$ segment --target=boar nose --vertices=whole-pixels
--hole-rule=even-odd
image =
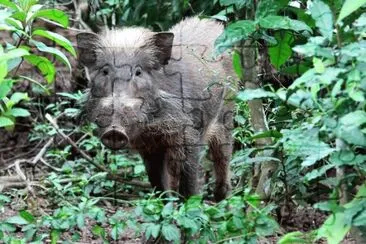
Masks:
[[[113,150],[117,150],[122,149],[126,146],[128,142],[128,138],[126,134],[125,133],[121,131],[116,129],[112,129],[112,130],[107,131],[101,136],[101,140],[104,145]]]

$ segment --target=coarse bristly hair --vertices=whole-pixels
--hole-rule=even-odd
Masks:
[[[96,44],[99,48],[99,51],[105,52],[106,51],[115,54],[116,52],[121,53],[130,57],[137,56],[142,52],[150,57],[154,59],[157,53],[157,49],[154,45],[153,37],[154,33],[150,30],[145,28],[139,27],[126,27],[121,29],[111,30],[107,30],[103,32],[99,35],[99,43]],[[157,60],[150,60],[155,61]]]

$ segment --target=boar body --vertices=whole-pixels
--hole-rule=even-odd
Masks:
[[[175,26],[168,32],[155,33],[143,28],[127,28],[106,32],[100,35],[84,33],[78,35],[79,62],[85,66],[90,89],[85,108],[89,120],[98,124],[101,140],[106,146],[116,150],[127,147],[138,151],[143,158],[151,185],[158,190],[171,190],[179,192],[186,197],[199,193],[198,175],[199,171],[199,156],[203,146],[208,144],[209,154],[214,164],[216,180],[215,199],[220,200],[225,198],[230,189],[229,172],[229,163],[232,151],[232,141],[230,129],[232,125],[232,102],[224,100],[226,93],[225,82],[230,74],[231,65],[228,57],[211,58],[214,41],[223,30],[222,25],[212,20],[200,20],[196,18],[188,18]]]

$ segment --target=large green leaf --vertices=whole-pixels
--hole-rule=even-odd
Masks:
[[[145,235],[148,240],[150,237],[157,238],[159,234],[161,226],[160,224],[150,223],[146,223],[144,224],[145,230]]]
[[[344,205],[344,211],[340,211],[333,214],[329,216],[322,226],[318,229],[317,234],[317,239],[325,238],[330,243],[339,243],[345,238],[346,234],[350,231],[351,227],[350,223],[348,223],[347,218],[349,218],[348,214],[350,209],[357,207],[357,205],[362,205],[359,207],[364,208],[361,203],[366,197],[366,186],[364,183],[359,189],[356,195],[352,201]]]
[[[23,100],[28,100],[29,98],[27,93],[17,92],[15,92],[11,95],[10,100],[15,104],[16,104]]]
[[[6,127],[14,125],[14,122],[10,119],[6,117],[2,116],[0,116],[0,128],[2,127]]]
[[[64,48],[75,57],[76,57],[76,53],[74,48],[73,47],[71,42],[67,39],[61,35],[54,32],[49,31],[40,29],[37,29],[33,31],[32,36],[37,35],[48,38]]]
[[[51,53],[52,54],[57,56],[63,63],[67,65],[70,70],[71,70],[71,65],[67,57],[59,50],[55,48],[46,46],[44,43],[38,41],[32,40],[29,42],[33,44],[37,47],[37,49],[43,52]]]
[[[336,135],[340,138],[344,140],[348,143],[362,146],[366,146],[366,137],[365,135],[360,128],[360,126],[366,123],[366,112],[359,110],[352,112],[345,115],[339,120],[339,123],[335,131]]]
[[[7,24],[8,24],[14,27],[19,30],[23,30],[23,26],[22,22],[16,19],[10,17],[5,20]]]
[[[39,10],[43,8],[43,5],[37,4],[36,4],[31,7],[30,7],[29,11],[26,12],[26,15],[25,22],[29,24],[30,23],[31,23],[30,21],[34,20],[34,17],[33,17]]]
[[[180,237],[180,232],[178,228],[174,225],[170,224],[166,224],[162,226],[162,233],[164,237],[167,241],[179,241]]]
[[[241,20],[231,24],[227,27],[225,29],[223,33],[216,39],[215,44],[215,50],[217,54],[219,54],[230,48],[231,48],[237,43],[244,40],[248,39],[251,34],[256,30],[254,22],[249,20]]]
[[[50,83],[54,80],[56,72],[55,67],[51,61],[44,57],[39,56],[35,55],[32,54],[32,55],[25,56],[24,59],[31,64],[37,67],[41,72],[43,76],[44,76],[48,83]]]
[[[20,10],[16,4],[11,1],[7,0],[0,0],[0,5],[2,5],[10,8],[16,11],[19,11]]]
[[[40,10],[33,15],[31,19],[42,18],[56,22],[60,24],[65,28],[68,27],[69,23],[69,21],[68,17],[63,11],[55,9],[43,9],[45,10]]]
[[[319,227],[318,234],[318,238],[325,237],[328,241],[328,243],[340,243],[344,238],[346,234],[347,234],[351,227],[347,225],[345,225],[344,220],[345,220],[345,216],[343,212],[339,212],[330,216],[324,223],[320,229]]]
[[[361,125],[366,123],[366,112],[361,110],[357,110],[357,111],[352,112],[345,115],[340,119],[340,121],[343,125],[348,126],[357,126],[355,127],[361,126]]]
[[[3,61],[1,62],[0,63],[0,83],[7,75],[8,71],[8,67],[7,62]],[[1,52],[0,55],[2,55]]]
[[[332,40],[333,30],[333,16],[331,11],[328,5],[323,2],[319,0],[315,0],[309,8],[312,17],[315,21],[316,26],[318,27],[321,34],[325,37],[330,40]]]
[[[279,32],[278,32],[274,34],[277,41],[277,45],[269,47],[268,49],[268,53],[270,58],[271,63],[275,66],[276,69],[278,69],[291,57],[292,51],[290,44],[291,45],[294,39],[292,34],[288,32],[283,33]]]
[[[255,17],[258,21],[261,18],[263,18],[270,15],[276,15],[281,8],[286,6],[288,4],[289,0],[267,0],[263,1],[259,1],[258,5],[256,9]]]
[[[303,159],[302,167],[306,167],[310,166],[314,164],[319,160],[324,158],[330,154],[336,149],[330,148],[329,145],[320,140],[319,135],[319,130],[314,128],[310,130],[297,129],[289,130],[282,130],[281,132],[283,135],[283,146],[286,154],[289,156],[299,157],[299,158]]]
[[[0,56],[0,62],[15,58],[24,56],[25,55],[29,55],[29,52],[26,50],[22,48],[17,48],[15,49],[9,50],[8,52],[4,53]]]
[[[30,116],[30,114],[28,110],[21,108],[12,108],[11,111],[10,110],[12,116],[17,117],[26,117]]]
[[[272,29],[276,30],[283,29],[292,30],[297,32],[306,31],[312,33],[312,31],[310,27],[303,22],[298,20],[293,20],[286,16],[279,16],[271,15],[266,17],[259,19],[259,25],[263,28],[268,29]]]
[[[235,4],[239,10],[241,8],[250,2],[247,0],[218,0],[220,1],[220,5],[223,6],[230,6]]]
[[[4,98],[11,90],[13,83],[13,81],[8,79],[6,80],[4,80],[0,81],[0,99]]]
[[[18,4],[19,6],[25,13],[29,11],[31,7],[32,7],[39,1],[37,0],[22,0],[18,1]]]
[[[366,0],[346,0],[343,5],[341,9],[340,13],[338,17],[337,22],[338,23],[344,19],[346,17],[358,9],[362,6],[366,4]]]

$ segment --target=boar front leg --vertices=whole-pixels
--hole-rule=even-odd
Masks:
[[[144,154],[142,155],[144,162],[145,166],[151,186],[157,191],[164,191],[165,189],[164,178],[164,167],[163,163],[164,157],[164,153],[162,152],[157,152],[155,153]]]
[[[183,147],[172,148],[167,150],[165,163],[166,167],[166,189],[175,191],[180,193],[184,197],[186,198],[192,195],[198,194],[198,161],[197,154],[192,151],[197,151],[187,147]]]
[[[182,156],[180,150],[176,150],[173,148],[169,148],[166,152],[164,162],[164,186],[165,190],[171,190],[177,192],[179,191],[179,187],[181,170],[182,160]]]

